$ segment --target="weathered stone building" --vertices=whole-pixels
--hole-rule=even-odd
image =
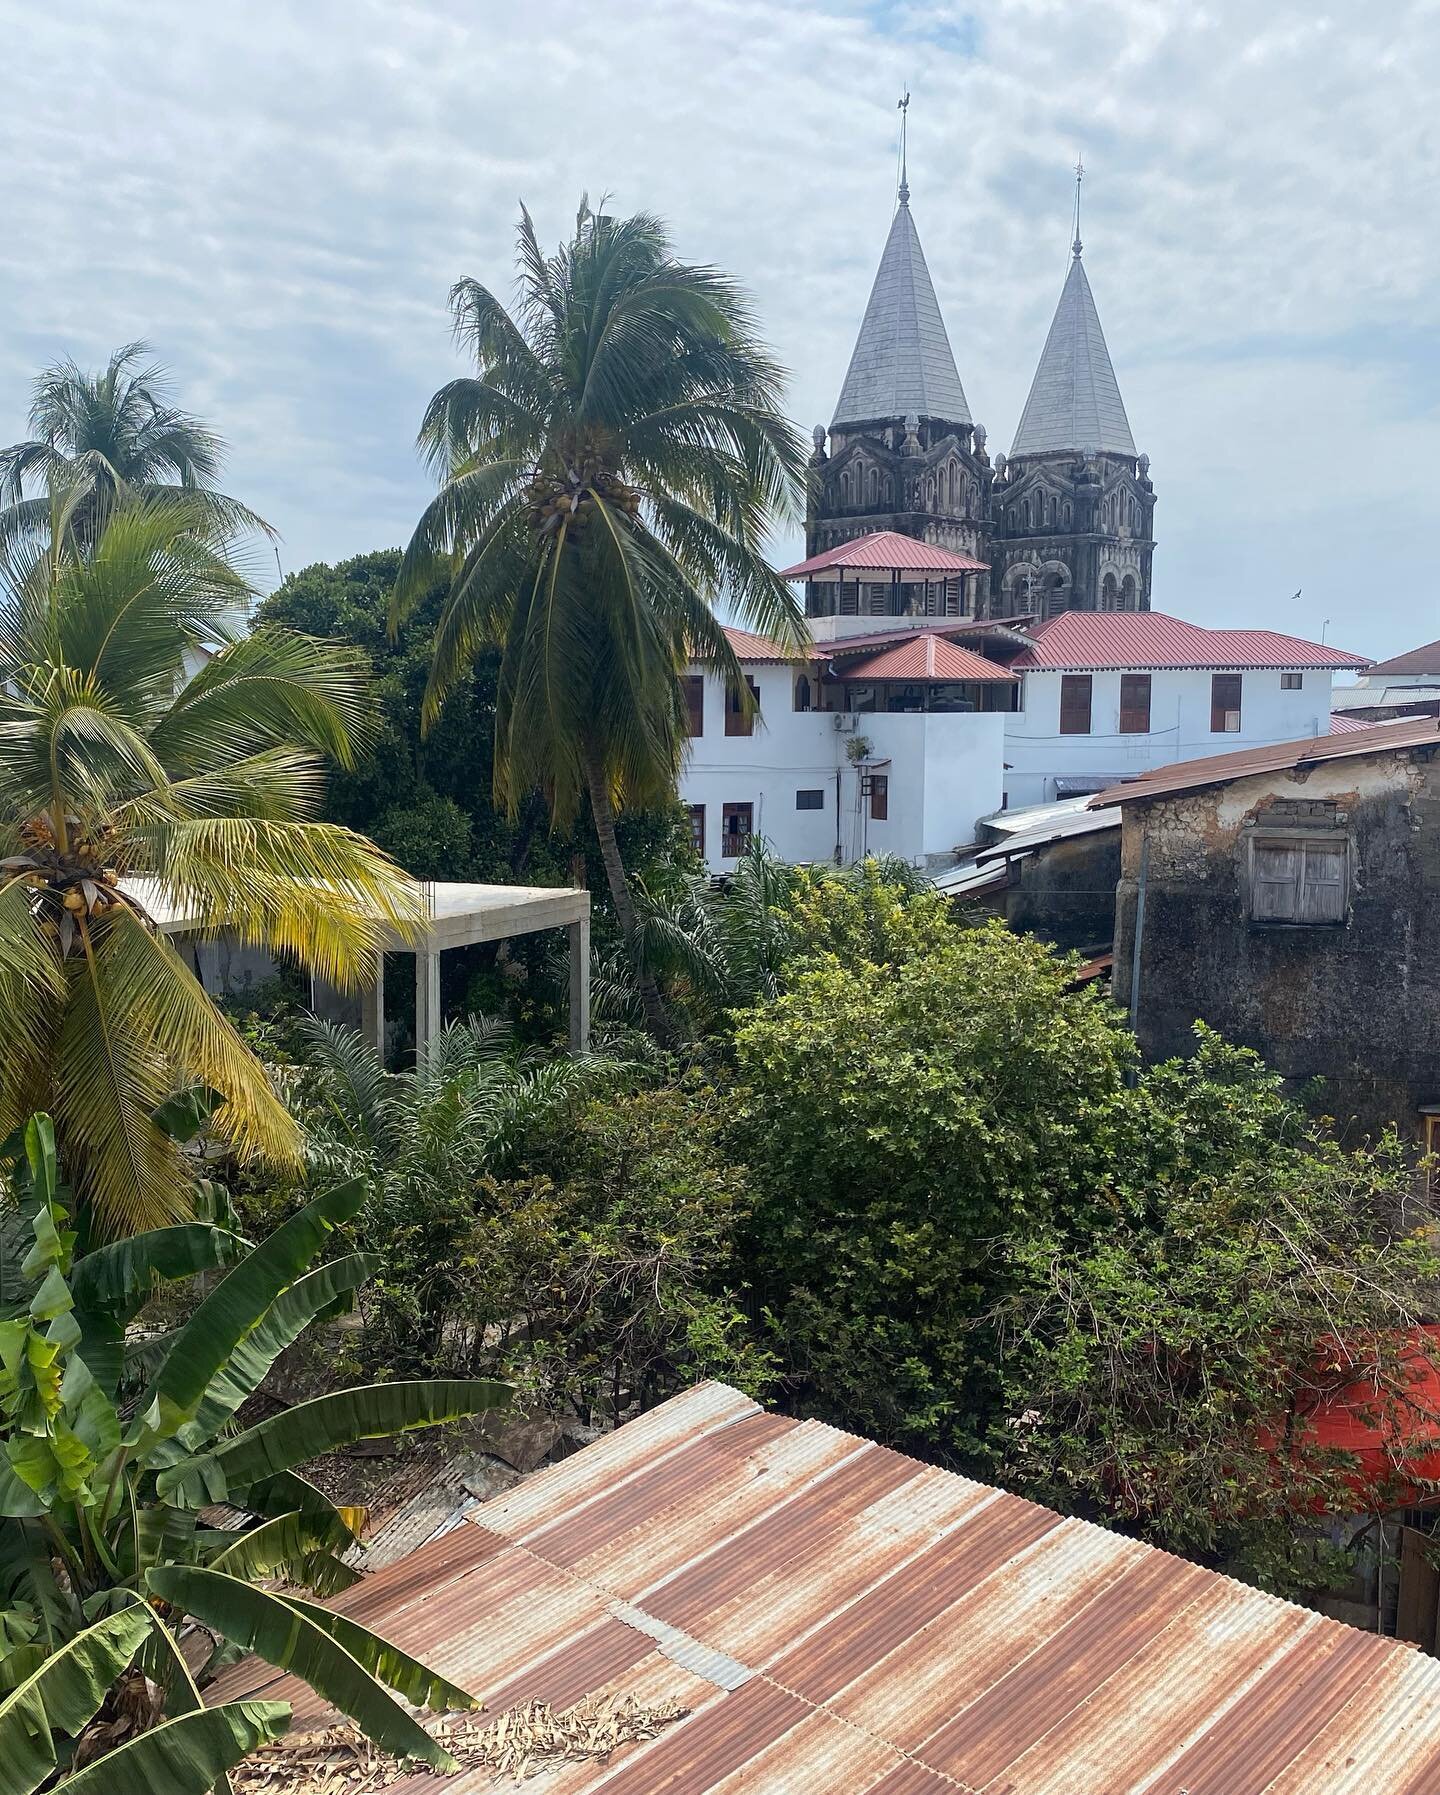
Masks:
[[[1440,1098],[1440,728],[1428,717],[1164,767],[1100,796],[1094,804],[1121,806],[1121,876],[1116,895],[1114,994],[1130,1011],[1142,1049],[1151,1059],[1188,1052],[1197,1019],[1261,1053],[1272,1067],[1293,1081],[1324,1080],[1322,1107],[1342,1123],[1371,1133],[1393,1122],[1405,1135],[1422,1135],[1422,1111]]]
[[[1154,494],[1147,456],[1138,455],[1081,256],[1078,220],[1070,267],[1009,456],[989,457],[986,430],[972,418],[910,208],[908,183],[902,178],[895,214],[829,431],[816,425],[806,557],[873,531],[894,530],[982,560],[991,568],[976,607],[988,617],[1051,616],[1065,610],[1140,610],[1150,608]],[[887,587],[851,594],[849,602],[885,613],[896,600]],[[963,615],[971,601],[958,584],[946,596],[944,614]],[[826,595],[812,593],[812,614],[821,614]]]

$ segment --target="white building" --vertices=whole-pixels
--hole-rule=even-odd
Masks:
[[[893,854],[918,865],[944,865],[976,841],[978,821],[992,813],[1100,789],[1169,762],[1329,732],[1332,673],[1367,665],[1355,655],[1263,630],[1208,630],[1159,613],[1076,613],[1037,624],[935,615],[854,618],[857,628],[789,657],[763,637],[728,631],[757,707],[754,715],[715,677],[692,668],[688,681],[692,741],[680,784],[702,856],[716,872],[729,868],[751,834],[763,835],[786,860],[851,862],[869,853]]]

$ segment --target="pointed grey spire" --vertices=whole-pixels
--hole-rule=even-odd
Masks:
[[[908,202],[908,186],[902,181],[900,198],[831,426],[838,428],[914,415],[964,426],[972,421]]]
[[[1012,446],[1011,457],[1056,453],[1109,453],[1133,457],[1137,451],[1081,257],[1077,218],[1071,265]]]

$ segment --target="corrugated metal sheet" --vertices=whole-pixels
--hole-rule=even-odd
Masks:
[[[1427,717],[1408,721],[1376,724],[1357,730],[1263,746],[1169,764],[1096,794],[1089,803],[1093,810],[1216,785],[1257,774],[1300,769],[1325,761],[1353,758],[1374,753],[1440,747],[1440,719]]]
[[[1124,1795],[1429,1795],[1440,1792],[1440,1664],[1124,1538],[914,1461],[829,1427],[766,1416],[738,1394],[710,1384],[686,1394],[481,1508],[474,1519],[336,1600],[474,1691],[494,1711],[537,1698],[559,1706],[613,1694],[680,1702],[686,1716],[607,1761],[558,1764],[524,1787],[552,1795]],[[473,1769],[452,1782],[420,1774],[397,1786],[396,1795],[512,1795],[506,1780]],[[214,1695],[296,1695],[294,1682],[252,1662],[227,1673]],[[301,1698],[301,1718],[318,1719],[318,1703]]]
[[[782,579],[800,579],[839,569],[942,575],[960,572],[985,571],[989,564],[894,531],[881,531],[866,534],[810,558],[782,572]]]
[[[1373,664],[1370,670],[1374,675],[1440,675],[1440,639],[1383,661]]]
[[[925,632],[905,642],[897,644],[844,669],[846,679],[860,681],[916,680],[1017,682],[1017,677],[1005,668],[932,632]]]
[[[724,626],[724,633],[738,659],[743,663],[759,664],[804,663],[814,658],[814,651],[808,648],[790,649],[770,639],[749,631],[730,626]]]
[[[1097,613],[1069,611],[1030,629],[1033,645],[1013,662],[1017,670],[1198,669],[1356,669],[1370,666],[1364,657],[1276,632],[1254,629],[1208,629],[1159,612]]]

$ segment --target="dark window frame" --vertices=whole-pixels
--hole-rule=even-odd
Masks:
[[[1088,735],[1093,733],[1093,676],[1089,674],[1062,674],[1061,679],[1060,698],[1059,731],[1060,735]],[[1077,720],[1083,715],[1083,723]]]
[[[690,804],[688,808],[692,847],[700,860],[704,860],[706,856],[705,834],[706,808],[705,804]]]
[[[689,739],[701,738],[704,734],[704,696],[705,680],[703,675],[685,675],[683,680],[687,721],[687,732]]]
[[[873,773],[868,775],[869,797],[869,817],[871,821],[888,821],[888,803],[889,775],[884,773]]]
[[[740,695],[737,689],[727,686],[725,708],[725,727],[724,732],[727,737],[747,737],[753,734],[759,700],[759,691],[757,683],[746,675],[745,682],[756,702],[756,710],[747,715],[742,711]]]
[[[744,846],[754,834],[754,801],[725,802],[722,806],[722,825],[721,858],[737,858],[744,850]],[[732,818],[738,817],[743,812],[744,826],[738,829],[732,826]]]
[[[1280,686],[1282,690],[1303,690],[1303,673],[1294,671],[1283,671],[1280,678]]]
[[[1119,734],[1149,734],[1151,729],[1153,675],[1147,673],[1122,673],[1120,684]]]
[[[795,795],[795,807],[796,811],[824,811],[825,788],[797,788]]]
[[[1210,733],[1215,734],[1239,734],[1243,726],[1243,675],[1235,672],[1212,672]],[[1228,720],[1232,715],[1235,720],[1232,728]],[[1234,703],[1226,702],[1233,692]]]

